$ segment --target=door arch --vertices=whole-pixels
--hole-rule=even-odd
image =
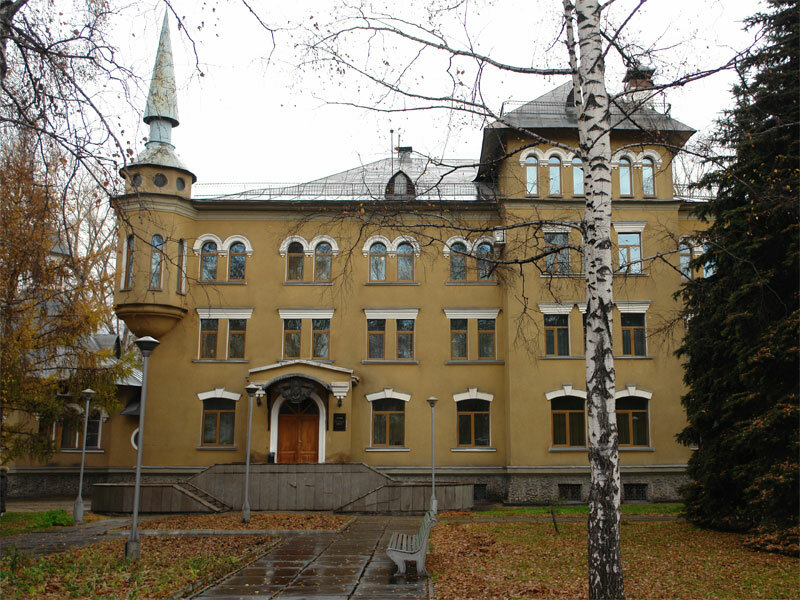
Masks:
[[[325,434],[326,432],[325,427],[327,416],[324,404],[322,400],[316,392],[311,392],[308,396],[307,400],[312,400],[317,410],[316,414],[318,422],[317,429],[317,458],[312,462],[325,463]],[[270,443],[269,451],[275,455],[276,462],[280,462],[279,457],[279,436],[281,409],[287,402],[283,394],[280,394],[274,402],[270,414]]]

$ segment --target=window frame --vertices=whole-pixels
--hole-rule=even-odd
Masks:
[[[685,241],[680,241],[678,250],[679,258],[679,269],[682,279],[689,280],[693,279],[693,270],[691,264],[693,257],[693,245]]]
[[[153,291],[161,291],[163,281],[163,256],[164,238],[159,234],[154,234],[151,239],[151,252],[149,273],[148,282],[148,290]],[[156,285],[153,284],[156,278]]]
[[[217,242],[213,240],[204,240],[201,245],[200,250],[200,267],[199,280],[203,282],[214,282],[218,281],[219,255],[219,246]],[[213,263],[213,278],[204,278],[206,260],[210,261],[209,264]],[[214,248],[212,253],[209,245],[213,245]]]
[[[312,318],[312,323],[311,356],[312,360],[329,360],[331,355],[330,346],[330,318]],[[316,341],[318,337],[323,335],[327,337],[325,346],[327,351],[324,356],[315,354],[317,346]],[[317,325],[323,321],[327,322],[327,327],[323,328],[318,328]]]
[[[477,318],[478,352],[478,360],[497,360],[497,352],[496,333],[497,327],[496,318],[489,319],[483,318]],[[484,335],[491,335],[493,352],[491,356],[482,356],[481,349],[482,349],[481,340]],[[481,321],[491,321],[493,325],[490,334],[488,329],[481,329]]]
[[[368,316],[366,325],[367,331],[367,360],[386,360],[386,346],[385,342],[386,332],[386,318],[381,319],[377,318],[371,319]],[[370,342],[372,336],[379,336],[381,341],[380,348],[380,356],[371,356],[371,350],[372,346]],[[382,328],[370,328],[371,322],[378,323],[378,322],[382,323]]]
[[[617,240],[619,271],[628,274],[641,274],[643,271],[642,254],[642,232],[628,231],[617,231]],[[636,244],[626,243],[622,243],[622,236],[636,236],[637,240]],[[639,256],[633,259],[631,249],[637,249]]]
[[[371,410],[371,428],[370,443],[372,448],[405,448],[405,409],[406,401],[398,398],[390,397],[370,400]],[[391,444],[391,415],[400,415],[402,425],[403,441],[399,444]],[[377,429],[376,424],[376,415],[385,416],[385,443],[376,443],[376,439],[375,434]],[[376,403],[384,402],[390,400],[400,403],[396,406],[402,406],[403,410],[380,409],[376,410]]]
[[[656,197],[655,161],[652,158],[646,157],[641,160],[642,180],[642,187],[643,197]],[[649,178],[650,184],[650,188],[648,192],[646,172],[649,168],[650,174]]]
[[[177,294],[185,294],[186,272],[186,267],[187,253],[186,242],[184,238],[180,238],[178,241],[177,267],[176,272],[177,274],[176,289]]]
[[[292,282],[304,281],[304,266],[305,250],[302,243],[296,240],[288,243],[286,254],[286,264],[285,281]],[[293,264],[298,266],[299,277],[291,278]],[[296,251],[299,246],[300,252]]]
[[[228,252],[228,281],[232,281],[239,282],[246,281],[246,261],[248,254],[246,245],[240,241],[234,241],[230,246]],[[242,277],[232,277],[232,268],[236,259],[241,259],[242,271]],[[241,250],[234,250],[237,246],[241,246]]]
[[[132,289],[134,282],[134,266],[135,244],[135,237],[133,234],[129,234],[126,238],[126,242],[125,249],[126,253],[125,258],[125,270],[123,282],[123,290],[128,290]]]
[[[396,360],[406,360],[413,361],[415,358],[415,325],[416,319],[395,319],[396,340]],[[411,352],[410,356],[404,357],[400,357],[401,340],[401,336],[410,338],[410,348]],[[410,322],[411,328],[407,330],[401,330],[400,325],[401,321],[406,323]]]
[[[466,318],[449,318],[450,332],[450,338],[451,360],[469,360],[469,336],[468,332],[469,328],[469,320]],[[455,356],[453,352],[454,344],[454,336],[463,334],[464,340],[464,356]],[[453,325],[455,321],[464,321],[464,329],[454,329]]]
[[[397,281],[410,282],[415,281],[415,251],[413,246],[409,241],[404,241],[398,244],[396,252],[395,252],[397,264]],[[410,270],[410,277],[401,277],[401,260],[409,262]],[[401,252],[401,248],[405,249],[409,250]]]
[[[282,329],[283,333],[282,356],[282,360],[296,360],[301,358],[302,352],[302,318],[283,318]],[[297,356],[291,356],[287,355],[287,340],[289,335],[297,337]],[[300,327],[289,329],[290,321],[292,322],[296,321]]]
[[[586,404],[586,399],[579,396],[561,396],[556,398],[551,399],[551,442],[553,448],[586,448],[587,432]],[[580,416],[582,426],[581,429],[583,438],[580,443],[573,443],[572,436],[572,422],[573,418],[577,418],[576,415]],[[556,415],[564,415],[564,425],[565,427],[564,436],[565,443],[557,443],[556,438]],[[555,403],[566,401],[564,400],[576,400],[582,402],[583,409],[565,408],[554,408]]]
[[[545,338],[545,355],[557,357],[570,356],[570,329],[569,327],[570,313],[544,313],[543,315]],[[562,352],[562,345],[559,341],[559,332],[566,332],[566,351]],[[548,320],[557,319],[563,318],[566,324],[562,324],[548,323]],[[552,335],[552,352],[549,351],[548,341]]]
[[[627,408],[619,409],[615,407],[617,421],[618,437],[618,445],[625,448],[632,447],[650,447],[651,440],[649,418],[649,411],[650,399],[642,396],[625,396],[627,397],[616,398],[616,403],[627,400],[637,400],[642,402],[645,408]],[[635,440],[634,421],[634,415],[642,416],[645,427],[644,430],[646,438],[642,444],[640,440]],[[627,431],[629,435],[629,442],[625,443],[621,439],[622,428],[620,424],[624,421],[627,425]]]
[[[236,401],[223,398],[210,398],[202,401],[201,426],[201,433],[200,437],[201,443],[201,447],[235,447],[235,432],[236,420],[235,416],[236,410]],[[233,415],[231,442],[223,444],[220,440],[220,433],[222,417],[223,414],[229,414]],[[215,442],[206,442],[205,436],[207,415],[215,415],[216,426],[215,427]],[[206,408],[206,400],[223,400],[231,402],[233,408]]]
[[[246,339],[247,319],[241,318],[227,318],[228,328],[228,335],[226,360],[244,360],[246,355]],[[231,356],[231,343],[234,335],[242,335],[242,356]],[[239,328],[233,329],[233,323],[240,320],[244,325],[244,327],[240,329]]]
[[[585,176],[582,159],[578,157],[574,157],[571,162],[572,165],[573,197],[581,197],[585,196]],[[576,173],[580,173],[580,178],[577,177]],[[580,186],[580,191],[576,190]],[[580,182],[579,186],[576,184]]]
[[[630,312],[620,312],[620,325],[622,349],[621,356],[647,356],[647,329],[646,312]],[[624,325],[622,321],[626,316],[641,316],[642,320],[642,325]],[[641,330],[642,342],[642,352],[637,352],[636,332]],[[625,353],[626,337],[630,348],[630,352]]]
[[[456,241],[449,246],[449,269],[450,281],[467,281],[467,257],[469,253],[467,246],[463,241]],[[456,269],[460,270],[461,277],[455,277]]]
[[[483,240],[479,240],[475,247],[475,254],[477,266],[477,281],[493,281],[495,269],[492,259],[494,258],[494,247],[489,241]],[[490,248],[488,252],[481,252],[486,247]]]
[[[545,272],[551,275],[562,275],[571,273],[569,247],[569,231],[544,231],[545,252],[550,248],[561,246],[558,250],[546,255],[546,268]],[[565,236],[564,241],[553,242],[553,236]]]
[[[217,358],[219,327],[219,318],[200,318],[200,330],[198,352],[198,360],[216,360]],[[213,356],[204,356],[204,339],[211,336],[213,333],[214,339],[214,349]],[[215,325],[215,329],[203,329],[204,325],[204,321],[210,325],[213,321]]]
[[[556,156],[550,156],[547,161],[548,171],[548,193],[549,197],[561,197],[563,192],[561,172],[562,162],[560,158]],[[554,181],[557,188],[554,192]]]
[[[626,157],[621,157],[618,162],[618,167],[619,197],[628,197],[633,196],[632,173],[632,161]],[[626,182],[627,192],[623,192],[623,181]],[[625,173],[625,177],[623,180],[623,171]]]
[[[531,196],[536,197],[539,195],[538,188],[538,180],[539,158],[532,154],[524,158],[525,180],[525,184],[526,196]]]
[[[316,282],[330,282],[332,278],[332,269],[333,247],[328,241],[323,240],[317,243],[314,249],[313,280]],[[327,278],[323,278],[319,277],[319,267],[320,261],[327,261]],[[321,252],[320,247],[327,246],[329,250],[328,252]]]
[[[456,430],[456,435],[457,447],[462,448],[491,448],[491,401],[478,398],[479,399],[466,399],[457,401],[456,413],[457,417]],[[486,433],[487,444],[477,444],[476,427],[476,415],[485,415],[488,429]],[[468,416],[470,420],[470,439],[469,443],[462,443],[460,435],[461,431],[460,426],[462,416]],[[487,410],[462,410],[461,407],[465,403],[476,401],[484,402]]]
[[[369,282],[383,282],[387,281],[387,265],[388,247],[383,241],[375,241],[369,246],[368,253]],[[373,265],[382,265],[382,277],[373,277],[373,275],[379,274],[373,269]],[[377,246],[383,247],[383,251],[375,250]]]

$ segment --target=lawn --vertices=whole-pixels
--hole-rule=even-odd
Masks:
[[[241,512],[228,512],[216,514],[187,514],[171,516],[144,522],[140,525],[142,529],[172,529],[176,530],[205,529],[238,530],[247,529],[270,530],[308,530],[312,529],[329,530],[337,530],[352,518],[344,516],[315,513],[252,513],[249,525],[241,522]]]
[[[6,512],[0,519],[0,536],[4,537],[34,531],[40,531],[54,528],[74,525],[73,516],[62,509],[37,512]],[[95,521],[106,518],[89,512],[84,514],[83,523]]]
[[[22,554],[4,549],[5,556],[0,562],[0,587],[4,600],[53,600],[65,598],[118,599],[125,598],[140,600],[162,598],[179,591],[189,584],[201,586],[241,566],[255,556],[266,550],[273,540],[254,536],[226,536],[222,537],[191,537],[169,538],[143,537],[141,559],[133,563],[124,560],[124,540],[106,541],[48,556],[32,559]]]
[[[502,523],[468,523],[442,522],[434,528],[431,535],[433,550],[428,559],[428,565],[435,578],[437,600],[503,600],[515,598],[584,598],[588,596],[587,574],[586,525],[582,523],[559,523],[560,534],[556,534],[551,524],[526,522]],[[622,549],[627,599],[657,600],[723,598],[727,599],[796,598],[800,595],[800,562],[796,558],[752,551],[743,546],[742,535],[701,530],[681,521],[664,522],[631,522],[622,526]]]
[[[588,515],[588,504],[578,505],[536,506],[505,507],[472,513],[475,517],[488,516],[492,517],[503,516],[546,516],[551,514],[551,509],[558,515]],[[621,511],[623,515],[679,515],[683,510],[683,503],[649,503],[647,504],[621,504]]]

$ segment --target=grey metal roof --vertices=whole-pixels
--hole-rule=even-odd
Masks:
[[[572,101],[572,82],[567,82],[534,100],[527,102],[505,102],[499,119],[488,127],[495,128],[515,127],[532,129],[553,128],[577,128],[577,112]],[[671,117],[667,111],[660,112],[651,105],[632,107],[629,111],[621,101],[619,106],[611,105],[611,126],[613,130],[654,131],[669,131],[693,133],[694,129]]]
[[[146,124],[155,119],[160,118],[172,122],[173,126],[178,126],[179,122],[178,117],[177,96],[168,20],[168,12],[165,11],[159,42],[143,119]]]
[[[434,160],[419,153],[412,152],[400,158],[385,158],[329,176],[298,184],[232,183],[198,183],[193,186],[193,200],[201,202],[236,201],[355,201],[364,202],[385,200],[386,185],[395,173],[402,170],[414,183],[417,201],[494,201],[496,196],[493,186],[474,182],[478,167],[477,160],[449,159]]]

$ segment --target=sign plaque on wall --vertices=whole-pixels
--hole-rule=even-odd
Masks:
[[[333,413],[333,431],[346,431],[346,413]]]

